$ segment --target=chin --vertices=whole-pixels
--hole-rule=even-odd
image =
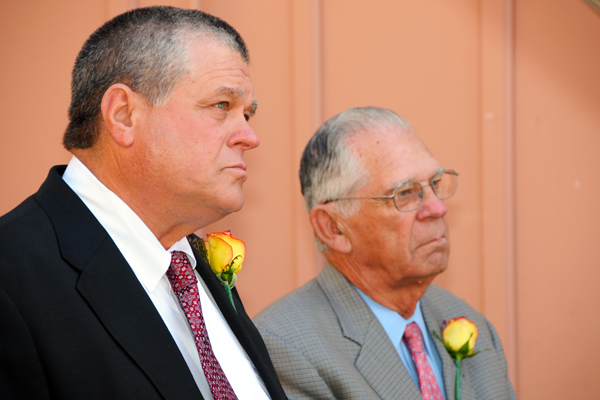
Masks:
[[[448,265],[448,253],[433,253],[427,261],[429,265],[429,270],[434,274],[438,274],[443,272],[447,269]]]
[[[244,204],[244,199],[243,195],[235,196],[236,197],[229,198],[220,203],[220,208],[224,216],[241,210]]]

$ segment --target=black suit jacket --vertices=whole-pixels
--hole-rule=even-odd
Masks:
[[[201,394],[178,348],[150,299],[109,235],[79,198],[62,179],[65,166],[53,167],[39,191],[0,219],[0,399],[202,399]],[[233,290],[237,313],[232,307],[221,285],[198,253],[198,270],[223,314],[260,375],[273,399],[285,398],[263,341],[244,309],[237,292]]]

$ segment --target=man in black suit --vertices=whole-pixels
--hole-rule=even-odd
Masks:
[[[242,183],[247,179],[244,152],[258,146],[259,140],[247,121],[257,109],[247,67],[249,59],[245,44],[237,32],[225,22],[200,11],[161,7],[132,10],[111,20],[92,34],[79,53],[73,72],[70,122],[62,143],[75,155],[68,166],[53,167],[39,191],[0,219],[0,397],[4,399],[276,399],[285,398],[261,337],[245,312],[234,288],[235,310],[217,279],[185,236],[243,207]],[[172,274],[178,275],[179,268],[194,268],[198,282],[184,288],[199,297],[204,323],[188,323],[189,304],[180,299],[179,287],[171,286]]]

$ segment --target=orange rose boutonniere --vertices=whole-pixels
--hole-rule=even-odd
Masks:
[[[208,240],[203,240],[194,235],[190,239],[191,244],[200,252],[210,266],[213,271],[221,282],[235,310],[235,307],[231,293],[231,289],[235,286],[237,279],[237,274],[241,269],[246,253],[246,247],[244,242],[232,236],[230,231],[225,231],[216,233],[207,234]]]
[[[436,331],[432,331],[436,337],[441,340],[451,357],[455,361],[456,369],[456,400],[460,400],[461,368],[461,362],[463,358],[473,357],[481,351],[473,352],[478,336],[478,330],[476,325],[471,321],[465,317],[458,317],[450,320],[443,330],[441,337]]]

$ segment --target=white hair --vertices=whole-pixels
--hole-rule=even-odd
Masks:
[[[363,166],[356,158],[349,144],[350,139],[357,135],[363,135],[376,134],[388,128],[400,132],[414,131],[409,123],[391,110],[375,107],[355,107],[334,116],[325,122],[316,132],[305,148],[302,156],[300,168],[300,176],[302,191],[308,212],[316,205],[341,197],[346,197],[363,187],[369,182],[369,178]],[[360,210],[360,202],[345,201],[340,202],[340,211],[346,216],[351,216]],[[326,246],[316,237],[317,245],[320,251],[326,250]]]

